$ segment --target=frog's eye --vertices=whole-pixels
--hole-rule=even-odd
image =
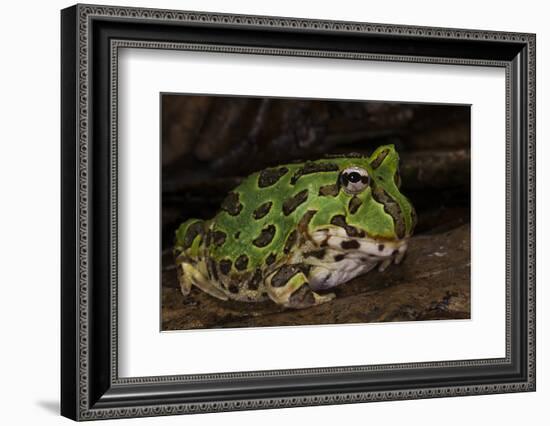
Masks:
[[[346,169],[341,173],[340,180],[341,184],[346,192],[350,194],[356,194],[362,192],[369,184],[370,179],[367,170],[357,167],[351,167]]]

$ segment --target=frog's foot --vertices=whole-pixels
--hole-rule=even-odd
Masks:
[[[314,292],[310,286],[307,278],[301,265],[283,265],[266,278],[266,289],[269,296],[275,303],[291,308],[297,309],[301,309],[321,304],[331,300],[336,296],[332,293],[323,295]]]
[[[228,300],[227,295],[220,289],[214,286],[206,277],[201,263],[195,264],[180,257],[177,260],[177,273],[181,291],[184,296],[188,295],[193,285],[212,296],[222,300]]]

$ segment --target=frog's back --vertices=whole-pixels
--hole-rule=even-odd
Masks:
[[[250,175],[225,198],[218,213],[210,220],[190,219],[178,227],[175,250],[180,286],[185,295],[193,285],[222,300],[260,301],[268,297],[281,305],[300,308],[326,302],[333,296],[316,294],[313,290],[331,288],[373,268],[380,263],[382,271],[392,262],[399,263],[404,255],[415,221],[413,207],[399,191],[398,156],[393,146],[384,146],[378,148],[370,157],[350,156],[276,166]]]
[[[285,256],[285,245],[290,246],[296,234],[298,224],[318,195],[319,187],[336,182],[340,168],[336,161],[328,159],[303,163],[289,164],[263,170],[249,176],[225,198],[220,211],[212,220],[210,227],[209,255],[218,261],[228,259],[237,262],[236,269],[262,267],[275,263]]]

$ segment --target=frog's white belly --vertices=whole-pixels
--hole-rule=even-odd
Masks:
[[[314,291],[319,290],[328,289],[344,283],[358,276],[366,273],[378,265],[379,261],[373,259],[371,260],[366,260],[359,258],[353,258],[349,257],[336,263],[325,264],[321,266],[315,266],[310,270],[309,281],[310,285]]]
[[[401,262],[407,249],[407,240],[381,241],[369,238],[352,238],[348,236],[339,229],[331,229],[314,233],[313,240],[318,244],[323,241],[327,247],[323,259],[308,259],[307,263],[312,265],[309,276],[310,285],[314,291],[328,289],[344,283],[358,276],[366,273],[378,266],[380,271],[385,270],[392,262],[397,264]],[[341,243],[355,241],[353,248],[345,249],[346,245]]]

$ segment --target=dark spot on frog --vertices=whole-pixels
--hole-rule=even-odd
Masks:
[[[293,276],[301,272],[302,272],[302,268],[298,265],[283,265],[276,272],[271,280],[272,287],[281,287],[285,285]]]
[[[373,169],[377,169],[378,168],[389,153],[389,150],[385,149],[387,150],[382,150],[378,155],[370,164]]]
[[[283,251],[285,254],[289,254],[292,248],[295,244],[297,240],[297,232],[298,231],[294,230],[289,233],[289,234],[285,243]]]
[[[365,155],[361,153],[357,152],[349,152],[347,153],[340,153],[328,154],[324,155],[324,158],[365,158]]]
[[[273,253],[272,253],[266,258],[265,262],[267,265],[271,265],[275,262],[276,258],[276,255]]]
[[[398,203],[383,189],[379,187],[375,187],[372,193],[373,198],[378,202],[383,205],[384,211],[388,214],[393,218],[394,224],[395,232],[398,238],[403,238],[405,234],[406,229],[401,209]]]
[[[305,175],[317,173],[322,172],[330,172],[339,171],[338,165],[333,163],[324,163],[306,162],[303,167],[302,167],[295,172],[290,181],[291,185],[295,185],[299,178]]]
[[[254,210],[253,215],[254,219],[258,220],[266,216],[269,212],[271,208],[273,203],[269,201],[262,204],[257,208]]]
[[[312,251],[304,253],[304,258],[313,257],[317,258],[318,259],[323,259],[325,255],[326,251],[323,247],[322,249]]]
[[[238,240],[240,236],[240,231],[239,231],[235,233],[234,236],[235,239]]]
[[[204,234],[203,221],[197,221],[192,224],[188,227],[184,237],[183,246],[183,250],[190,248],[194,241],[197,236],[201,236]]]
[[[230,192],[226,197],[222,203],[221,208],[229,214],[233,216],[237,216],[241,212],[243,205],[239,201],[239,194],[234,192]]]
[[[362,202],[357,196],[353,196],[348,205],[348,207],[350,214],[355,214],[359,208],[362,204]]]
[[[346,258],[345,254],[338,254],[334,256],[334,261],[337,262],[341,261]]]
[[[349,249],[357,249],[360,247],[360,243],[358,241],[354,240],[348,240],[346,241],[342,241],[341,244],[342,249],[348,250]]]
[[[320,187],[319,192],[319,196],[337,196],[339,192],[339,188],[338,184],[329,184],[331,185],[327,185]]]
[[[297,207],[306,201],[308,197],[308,190],[304,189],[285,201],[283,204],[283,212],[285,216],[289,215],[294,211],[295,211]]]
[[[379,243],[378,248],[379,251],[383,251],[384,249],[384,244],[380,244]]]
[[[211,239],[212,243],[219,247],[220,246],[224,244],[227,235],[224,232],[220,231],[215,231],[211,233]]]
[[[235,294],[239,292],[239,288],[237,284],[233,282],[231,282],[228,287],[229,292]]]
[[[288,172],[288,168],[284,167],[281,167],[277,169],[267,169],[263,170],[259,173],[258,182],[258,187],[263,188],[268,187],[273,185],[282,177]]]
[[[319,229],[318,232],[322,232],[325,233],[325,236],[323,240],[320,244],[321,247],[325,247],[328,246],[328,241],[330,238],[329,230],[327,229]]]
[[[231,269],[232,263],[232,261],[228,259],[224,259],[219,262],[219,268],[221,272],[225,275],[228,275]]]
[[[330,223],[337,226],[341,227],[345,229],[347,235],[351,237],[358,237],[362,238],[366,235],[364,231],[363,230],[359,230],[353,226],[347,224],[347,223],[344,216],[342,215],[337,215],[332,218]]]
[[[249,259],[247,255],[243,254],[236,259],[235,264],[234,264],[236,269],[240,271],[245,270],[248,265]]]
[[[297,266],[301,269],[302,273],[306,276],[308,276],[311,270],[312,266],[313,265],[304,264],[306,263],[297,264]]]
[[[252,241],[253,244],[258,247],[264,247],[268,245],[273,239],[275,235],[276,231],[276,229],[274,225],[268,225],[268,226],[262,229],[259,236]]]
[[[208,263],[209,276],[210,274],[211,279],[216,280],[214,281],[219,281],[218,275],[217,272],[217,268],[216,263],[213,259],[209,259],[207,265]]]
[[[299,223],[298,224],[298,230],[303,234],[307,234],[308,227],[309,223],[313,217],[317,212],[317,210],[308,210],[301,219]]]
[[[400,252],[397,250],[398,249],[394,250],[393,249],[392,256],[395,256]]]
[[[254,273],[254,274],[247,283],[247,285],[248,289],[253,290],[257,290],[262,279],[262,275],[261,270],[257,268]]]
[[[310,285],[303,285],[289,296],[289,304],[292,306],[307,306],[315,304],[315,298],[309,286]]]

